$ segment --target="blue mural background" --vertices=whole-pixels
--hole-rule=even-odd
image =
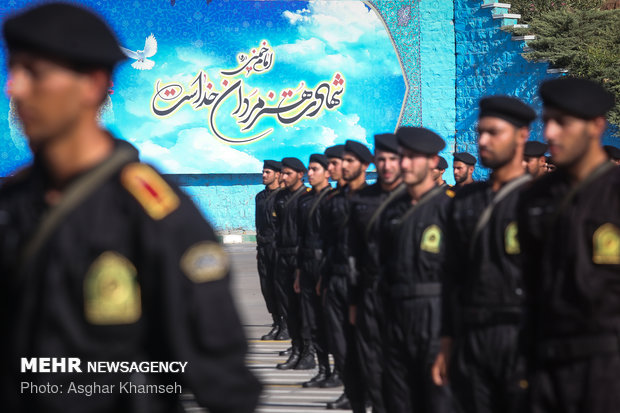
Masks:
[[[406,86],[398,56],[381,19],[369,5],[361,1],[239,1],[219,0],[208,3],[204,0],[168,0],[114,1],[81,0],[73,2],[88,6],[103,15],[116,32],[122,46],[133,51],[143,49],[146,37],[153,33],[158,44],[157,53],[151,58],[155,63],[151,70],[137,70],[131,66],[131,59],[121,64],[114,77],[113,93],[102,115],[102,122],[115,134],[134,143],[140,150],[142,158],[169,174],[251,173],[260,172],[263,159],[297,156],[305,161],[310,153],[322,151],[327,146],[353,139],[372,145],[372,135],[396,129],[401,113]],[[275,53],[273,68],[268,73],[237,77],[245,80],[244,92],[248,94],[257,87],[262,95],[273,89],[277,95],[283,90],[296,88],[302,80],[310,88],[322,81],[331,81],[335,73],[341,73],[346,83],[341,105],[330,111],[324,110],[318,118],[303,120],[293,126],[282,126],[272,118],[262,118],[248,136],[272,127],[275,131],[262,140],[244,145],[228,145],[213,136],[207,122],[209,108],[196,110],[187,105],[165,119],[155,117],[150,108],[156,82],[175,82],[188,86],[202,69],[217,86],[221,82],[220,70],[233,69],[239,65],[237,55],[258,47],[266,39]],[[5,176],[29,162],[31,157],[17,121],[10,111],[7,95],[0,99],[0,112],[9,114],[6,123],[0,122],[0,176]],[[228,133],[243,136],[230,113],[235,106],[229,104],[218,111],[218,124]],[[27,0],[11,0],[0,7],[0,18],[34,2]],[[4,66],[0,73],[0,81],[5,85],[8,79]],[[6,61],[3,49],[1,60]]]

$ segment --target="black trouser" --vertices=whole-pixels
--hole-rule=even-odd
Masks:
[[[277,255],[275,245],[272,243],[257,243],[257,264],[261,291],[265,301],[268,312],[272,315],[274,321],[277,320],[279,315],[275,290],[275,274]]]
[[[467,326],[459,337],[455,338],[454,348],[449,375],[453,393],[458,400],[464,413],[507,413],[523,411],[526,400],[525,385],[525,364],[518,355],[518,339],[519,327],[514,324],[498,324],[496,325],[473,325]]]
[[[573,360],[567,360],[559,362],[546,362],[533,371],[530,382],[530,413],[607,413],[620,411],[620,354],[600,355]]]
[[[386,411],[383,395],[383,381],[384,359],[383,351],[385,330],[385,318],[382,300],[378,290],[378,281],[363,289],[362,296],[357,308],[356,329],[356,338],[360,367],[362,371],[366,389],[375,413],[382,413]]]
[[[296,254],[278,251],[275,281],[278,309],[280,315],[286,322],[293,345],[301,347],[302,340],[301,333],[300,297],[294,290],[294,285],[296,265]]]
[[[385,354],[385,399],[389,413],[413,413],[422,412],[445,413],[454,411],[454,402],[447,386],[437,386],[432,382],[431,369],[439,350],[439,337],[441,314],[441,298],[437,296],[431,297],[401,298],[392,297],[387,301],[386,316],[387,344]]]
[[[365,390],[355,342],[356,333],[353,325],[349,321],[348,284],[346,275],[332,274],[329,278],[324,294],[325,314],[328,340],[330,351],[333,355],[336,369],[341,373],[343,382],[345,387],[344,391],[350,402],[354,412],[365,412]]]
[[[325,323],[321,298],[316,292],[316,286],[320,273],[320,260],[313,257],[304,257],[299,265],[300,269],[301,307],[302,325],[301,336],[306,340],[312,340],[317,351],[328,353],[327,340],[325,333]]]

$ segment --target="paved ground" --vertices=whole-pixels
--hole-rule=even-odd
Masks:
[[[287,348],[291,342],[269,341],[261,341],[259,337],[269,331],[271,324],[271,320],[264,303],[260,290],[256,265],[256,255],[255,244],[233,244],[226,247],[232,259],[234,272],[232,289],[249,342],[248,364],[252,370],[262,382],[265,388],[257,412],[262,413],[308,413],[320,411],[325,411],[326,402],[335,400],[342,392],[342,387],[331,389],[306,389],[301,387],[301,383],[309,379],[316,374],[316,370],[297,371],[293,370],[281,371],[274,368],[277,363],[286,360],[277,353]],[[194,413],[204,412],[204,409],[197,407],[192,397],[188,395],[186,399],[186,411]]]

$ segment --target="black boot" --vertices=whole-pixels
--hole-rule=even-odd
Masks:
[[[331,388],[341,386],[343,385],[342,381],[337,370],[334,370],[330,376],[319,384],[319,387],[324,388]]]
[[[310,380],[306,382],[302,383],[302,387],[307,388],[312,388],[319,387],[321,382],[322,382],[328,378],[330,373],[329,359],[325,360],[321,355],[320,352],[317,352],[317,356],[319,364],[318,374]]]
[[[275,339],[276,340],[286,340],[290,339],[290,335],[289,334],[287,325],[284,319],[281,317],[278,323],[279,327],[279,331]]]
[[[280,330],[280,328],[278,322],[277,322],[275,317],[274,317],[271,331],[261,337],[261,340],[275,340]]]
[[[292,347],[290,347],[287,349],[279,352],[279,356],[289,356],[292,352]]]
[[[314,346],[310,340],[303,340],[303,349],[301,353],[299,361],[293,369],[300,370],[305,370],[314,369],[316,366]]]
[[[298,345],[293,345],[293,346],[291,354],[286,362],[277,364],[276,368],[281,370],[285,370],[292,369],[296,366],[299,360],[300,359],[301,351]]]
[[[344,393],[338,398],[338,399],[332,402],[328,402],[327,405],[327,409],[338,409],[349,410],[351,409],[351,405],[348,399]]]

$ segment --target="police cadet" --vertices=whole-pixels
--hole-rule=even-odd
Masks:
[[[279,184],[281,165],[279,161],[265,159],[262,174],[262,179],[265,189],[258,193],[255,198],[256,211],[255,220],[257,235],[257,264],[261,290],[268,310],[272,317],[273,322],[271,331],[261,337],[261,340],[285,340],[289,338],[288,330],[283,318],[278,313],[274,276],[276,260],[276,250],[275,241],[276,229],[274,204],[276,195],[281,191]]]
[[[473,178],[473,174],[475,167],[476,162],[476,158],[472,155],[466,152],[458,152],[454,154],[453,167],[453,171],[455,182],[454,189],[459,189],[466,185],[470,184],[474,182]]]
[[[298,203],[301,196],[311,190],[303,184],[303,177],[307,169],[299,159],[291,157],[287,157],[281,160],[281,176],[286,188],[276,195],[275,205],[277,234],[276,233],[277,259],[275,281],[277,298],[280,314],[285,319],[292,342],[292,349],[288,359],[284,362],[277,365],[277,369],[311,369],[315,366],[312,346],[307,342],[305,347],[301,334],[301,326],[300,299],[293,289],[297,267],[298,247]],[[304,362],[298,366],[299,360],[312,359],[312,362]]]
[[[504,96],[494,96],[481,99],[478,126],[478,145],[481,164],[493,170],[489,180],[468,185],[459,190],[452,203],[446,237],[447,269],[445,275],[443,293],[442,349],[433,368],[433,378],[437,384],[445,384],[447,376],[451,381],[453,392],[465,412],[509,412],[519,408],[524,399],[524,364],[518,362],[517,334],[522,317],[523,293],[520,260],[520,247],[517,239],[516,204],[523,185],[531,179],[522,166],[523,149],[529,135],[529,126],[536,116],[530,107],[516,98]],[[448,362],[451,369],[446,373]]]
[[[351,310],[355,327],[357,350],[365,384],[374,412],[378,413],[386,411],[382,395],[383,381],[383,305],[378,295],[379,273],[380,266],[379,257],[378,232],[381,214],[387,204],[395,197],[404,191],[399,164],[400,159],[398,144],[393,133],[375,135],[375,147],[374,162],[377,169],[377,182],[360,190],[351,198],[350,235],[351,246],[350,251],[354,274],[357,274],[355,287],[349,290]]]
[[[358,191],[366,186],[366,170],[372,161],[372,154],[367,147],[356,141],[346,140],[342,162],[342,177],[346,182],[346,186],[329,200],[324,215],[324,247],[327,259],[321,286],[324,297],[325,314],[329,345],[334,358],[336,368],[341,373],[346,392],[335,401],[328,403],[328,408],[333,409],[352,408],[354,412],[365,410],[365,399],[362,380],[355,346],[353,326],[349,323],[349,290],[352,284],[349,262],[349,233],[350,199]]]
[[[139,162],[137,150],[124,141],[115,139],[98,125],[97,115],[108,90],[113,67],[125,58],[111,30],[98,16],[87,10],[69,4],[51,3],[27,10],[4,21],[3,32],[9,56],[12,97],[34,156],[33,165],[14,176],[0,189],[0,329],[5,333],[1,345],[0,397],[3,412],[181,412],[179,393],[124,394],[120,390],[83,396],[69,393],[70,384],[118,385],[129,381],[135,384],[168,385],[178,382],[194,393],[198,403],[213,412],[253,412],[261,387],[243,363],[247,344],[230,292],[229,258],[218,243],[213,230],[187,196],[150,166]],[[184,374],[102,373],[87,370],[86,361],[174,361],[187,361]],[[19,373],[21,357],[80,358],[82,372]],[[62,393],[19,393],[20,382],[58,385]]]
[[[525,143],[523,164],[526,170],[534,179],[538,178],[548,172],[547,167],[547,160],[545,154],[548,147],[545,143],[534,141],[529,141]]]
[[[448,166],[446,159],[441,156],[438,156],[439,160],[437,166],[438,167],[433,168],[432,173],[433,180],[437,183],[438,186],[444,186],[449,187],[449,186],[443,179],[443,175]]]
[[[529,355],[531,406],[532,413],[553,412],[580,412],[597,413],[618,411],[620,404],[620,292],[618,285],[620,278],[620,169],[610,162],[600,143],[606,127],[605,115],[614,105],[614,96],[598,84],[587,80],[572,78],[563,78],[544,82],[540,88],[543,105],[544,135],[557,169],[536,181],[523,195],[519,210],[519,231],[524,261],[524,275],[528,294],[527,319],[523,345]]]
[[[609,157],[616,165],[620,165],[620,148],[610,145],[604,145],[603,147],[605,151]]]
[[[445,238],[448,205],[455,194],[452,190],[436,184],[432,172],[439,160],[437,154],[446,144],[436,133],[424,128],[404,126],[398,129],[396,134],[401,150],[400,169],[407,189],[388,204],[381,218],[380,242],[382,271],[382,290],[385,295],[386,328],[385,351],[385,398],[388,412],[429,412],[442,413],[450,411],[451,400],[447,386],[437,386],[431,379],[431,368],[439,349],[441,314],[441,287],[443,264],[445,257]]]
[[[298,208],[298,229],[299,245],[298,268],[295,284],[295,291],[300,293],[302,322],[302,338],[308,347],[311,342],[316,352],[319,367],[318,374],[310,380],[303,383],[303,387],[317,387],[331,376],[331,371],[322,305],[320,298],[316,291],[316,287],[323,262],[323,244],[321,235],[321,207],[331,189],[329,184],[328,159],[324,154],[312,154],[309,159],[308,172],[308,180],[313,189],[300,197]],[[307,353],[305,359],[301,359],[296,367],[301,368],[303,364],[314,364],[313,353]]]

